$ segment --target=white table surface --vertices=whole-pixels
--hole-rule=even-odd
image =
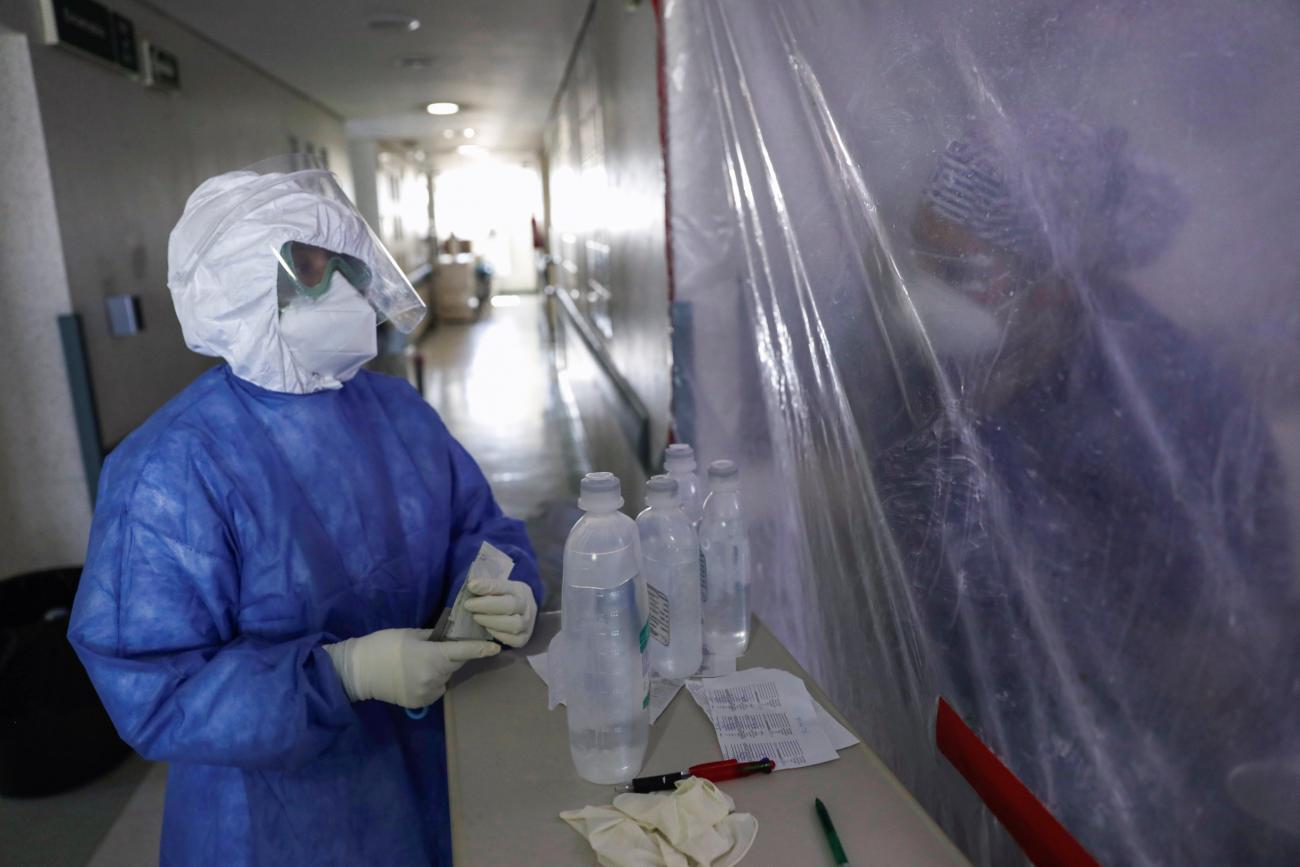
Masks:
[[[526,663],[525,656],[544,651],[558,628],[559,614],[544,614],[528,647],[466,666],[453,681],[444,700],[453,851],[457,867],[509,865],[593,865],[598,863],[585,840],[558,817],[560,811],[612,803],[614,788],[588,783],[576,775],[569,752],[565,709],[547,710],[547,687]],[[838,761],[724,783],[738,810],[758,817],[758,836],[742,867],[834,864],[813,808],[815,796],[826,803],[852,865],[957,865],[969,863],[872,751],[861,744],[841,751]],[[642,775],[665,773],[722,757],[711,725],[684,687],[652,728]],[[737,668],[763,667],[784,669],[802,678],[815,699],[847,726],[847,721],[771,633],[756,620],[749,650]]]

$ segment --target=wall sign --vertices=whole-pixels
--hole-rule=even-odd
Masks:
[[[139,297],[134,295],[110,295],[105,298],[105,304],[108,320],[110,335],[117,337],[124,337],[136,335],[144,329],[142,310]]]
[[[111,64],[120,69],[134,75],[140,74],[140,60],[133,21],[92,0],[45,0],[43,7],[47,42],[63,45]]]
[[[159,47],[151,42],[144,41],[144,54],[146,61],[146,84],[157,88],[174,90],[180,87],[179,63],[174,54]]]

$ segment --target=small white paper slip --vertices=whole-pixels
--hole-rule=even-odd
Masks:
[[[671,703],[675,696],[680,692],[684,682],[680,680],[665,680],[656,678],[651,680],[650,709],[651,717],[650,721],[652,726]]]
[[[663,680],[655,678],[651,680],[650,699],[650,721],[653,725],[671,703],[682,687],[684,681],[676,680]],[[550,685],[547,661],[548,654],[544,652],[527,657],[527,661],[534,671],[549,687]]]
[[[749,762],[771,757],[779,770],[815,765],[839,758],[816,711],[816,705],[802,680],[790,673],[773,669],[756,668],[705,680],[687,681],[688,690],[714,726],[723,757]]]
[[[860,739],[844,726],[819,703],[813,699],[818,718],[824,729],[833,748],[838,751],[860,743]]]
[[[469,583],[474,580],[507,581],[514,564],[510,557],[487,542],[483,542],[468,571],[467,576],[451,605],[444,609],[435,625],[430,640],[435,641],[470,640],[491,640],[490,634],[472,618],[472,614],[464,609],[464,603],[473,595],[469,590]]]

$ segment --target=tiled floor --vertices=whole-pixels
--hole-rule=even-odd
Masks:
[[[479,462],[505,512],[527,521],[539,560],[551,607],[557,606],[563,540],[576,517],[577,482],[588,467],[581,426],[553,371],[540,299],[534,296],[505,296],[474,325],[441,325],[419,344],[425,367],[424,394],[440,413],[452,432]],[[84,788],[62,796],[22,801],[0,799],[0,863],[7,867],[90,864],[94,867],[140,867],[156,863],[167,767],[133,757],[115,771]]]

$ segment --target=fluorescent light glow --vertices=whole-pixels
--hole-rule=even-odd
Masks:
[[[429,114],[440,116],[453,115],[459,112],[460,108],[459,104],[452,102],[431,102],[426,106],[426,110]]]
[[[468,139],[474,138],[476,134],[476,130],[472,128],[465,128],[463,131],[463,136]]]
[[[478,158],[484,158],[488,156],[487,149],[477,145],[462,145],[457,147],[457,153],[462,156]]]
[[[369,16],[366,20],[366,24],[369,29],[377,31],[400,32],[414,32],[420,28],[420,22],[416,17],[398,13],[379,13]]]
[[[529,286],[534,282],[536,268],[529,217],[542,212],[541,179],[538,171],[502,161],[494,154],[486,159],[459,158],[444,165],[434,188],[434,211],[440,235],[454,233],[457,237],[473,241],[474,249],[492,263],[496,287],[507,289]],[[506,342],[519,343],[516,335]],[[512,301],[497,302],[493,303],[511,305]]]
[[[495,295],[491,297],[490,303],[493,308],[509,308],[518,306],[521,302],[518,295]]]

